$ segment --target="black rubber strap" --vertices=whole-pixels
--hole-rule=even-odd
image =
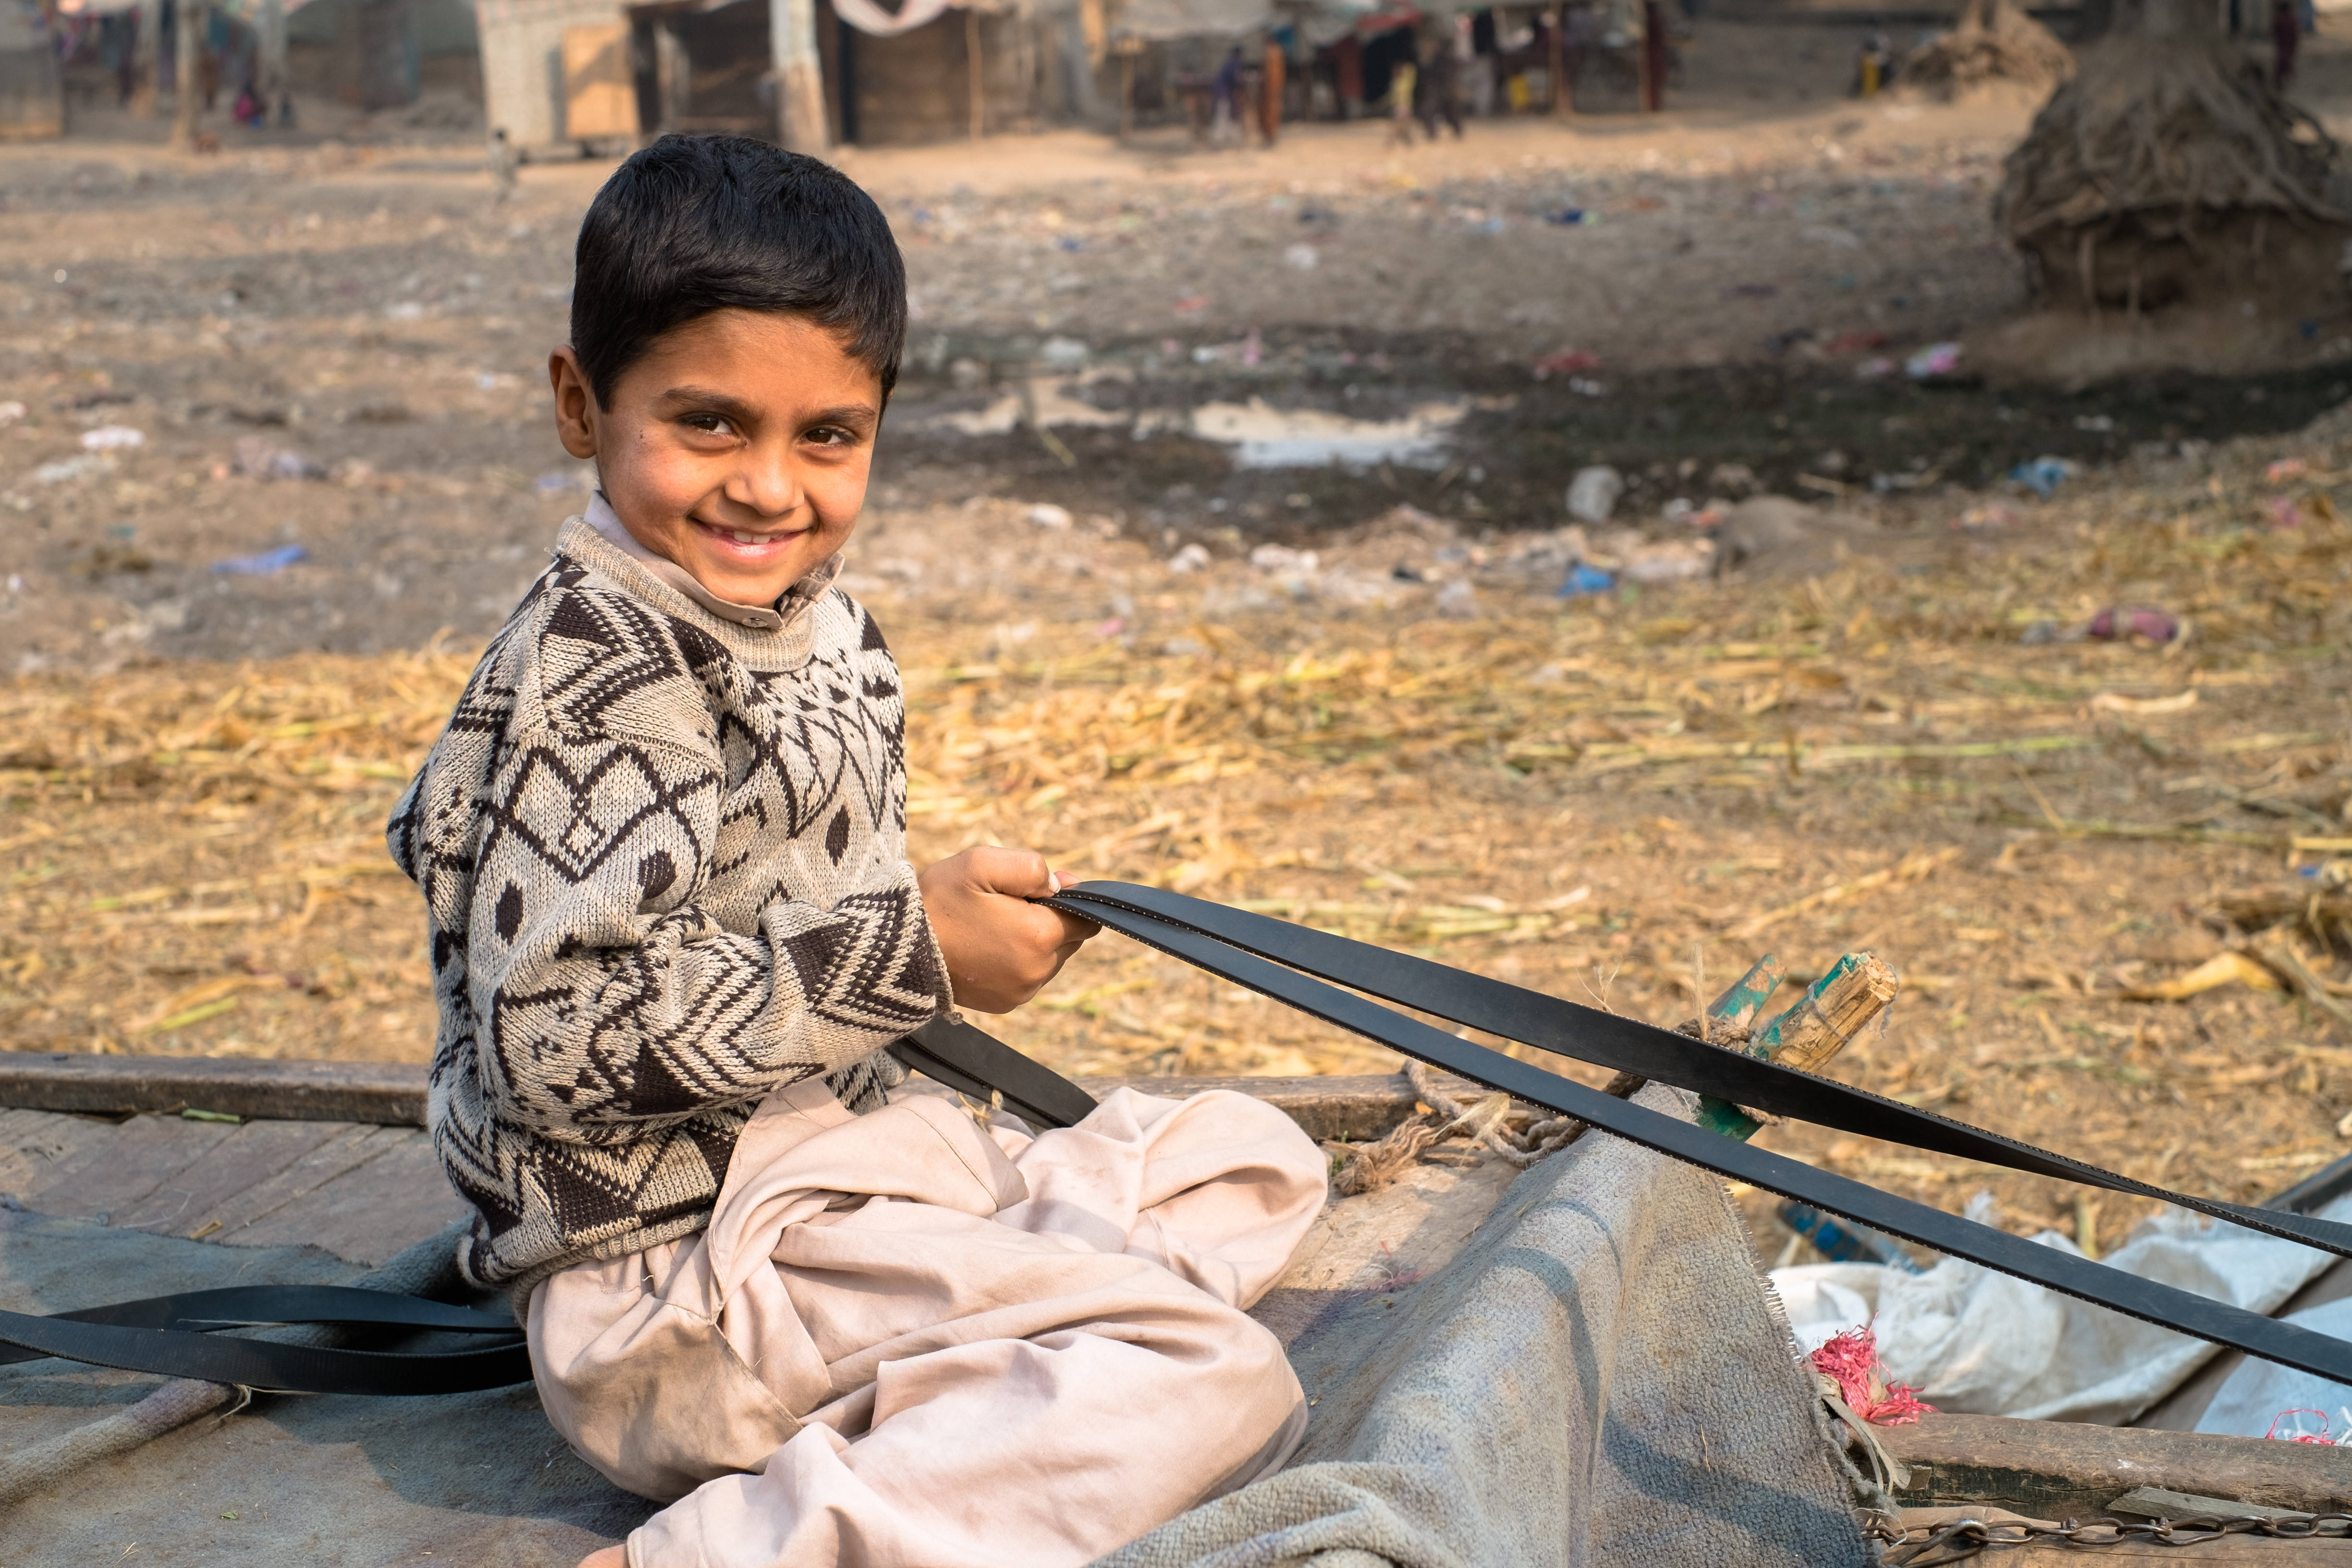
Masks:
[[[1034,1127],[1071,1127],[1096,1108],[1097,1101],[1076,1084],[972,1026],[943,1015],[887,1047],[902,1065],[960,1091],[985,1100],[992,1091],[1002,1096],[1003,1105]]]
[[[1429,1064],[1561,1114],[1573,1116],[1640,1145],[1876,1229],[2182,1333],[2342,1383],[2352,1383],[2352,1344],[2119,1270],[1869,1186],[1618,1099],[1405,1016],[1367,999],[1139,909],[1121,885],[1083,884],[1051,901],[1221,977]],[[1442,1008],[1417,997],[1409,1004],[1446,1016]]]
[[[154,1330],[215,1331],[225,1328],[298,1324],[373,1326],[513,1336],[520,1331],[510,1317],[391,1292],[347,1287],[305,1286],[246,1286],[178,1293],[50,1315],[43,1321]],[[21,1348],[0,1338],[0,1364],[40,1357],[48,1352]]]
[[[1068,912],[1100,921],[1103,909],[1129,910],[1338,984],[1474,1028],[1614,1070],[1625,1071],[1738,1104],[1860,1135],[2167,1203],[2343,1256],[2352,1257],[2352,1226],[2273,1208],[2246,1206],[2174,1192],[1822,1078],[1559,998],[1305,927],[1157,889],[1111,882],[1087,882],[1061,894]]]
[[[242,1385],[272,1392],[415,1395],[467,1392],[529,1382],[532,1376],[528,1352],[512,1319],[393,1293],[338,1287],[242,1287],[149,1299],[48,1317],[0,1311],[0,1362],[50,1356],[134,1372]],[[193,1331],[197,1325],[246,1327],[293,1323],[336,1323],[509,1336],[507,1343],[456,1352],[391,1352],[301,1345]]]

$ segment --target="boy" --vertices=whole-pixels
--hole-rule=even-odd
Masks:
[[[394,855],[426,896],[440,1017],[429,1116],[445,1168],[479,1215],[459,1255],[471,1280],[512,1293],[550,1420],[608,1479],[671,1505],[587,1565],[639,1568],[1080,1563],[1281,1464],[1304,1431],[1303,1398],[1276,1342],[1243,1312],[1273,1282],[1323,1201],[1323,1157],[1280,1113],[1235,1094],[1177,1102],[1118,1091],[1077,1127],[1036,1136],[1002,1115],[983,1124],[938,1096],[886,1097],[904,1075],[881,1047],[952,1005],[999,1013],[1028,1001],[1096,928],[1034,903],[1062,885],[1039,855],[976,847],[917,873],[904,858],[903,703],[898,670],[871,616],[834,585],[905,337],[904,271],[885,219],[862,191],[824,164],[742,139],[668,137],[630,158],[597,196],[579,237],[570,342],[550,357],[561,440],[599,468],[600,492],[488,651],[389,828]]]

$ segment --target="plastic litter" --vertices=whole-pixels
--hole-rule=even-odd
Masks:
[[[1553,226],[1582,226],[1596,220],[1583,209],[1572,205],[1547,212],[1543,215],[1545,222]]]
[[[1571,516],[1580,521],[1596,525],[1607,521],[1625,488],[1622,476],[1612,467],[1599,465],[1580,469],[1573,477],[1565,495],[1566,509]]]
[[[1953,374],[1958,369],[1961,354],[1960,345],[1957,342],[1946,342],[1925,346],[1915,353],[1905,361],[1905,373],[1913,379],[1925,379]]]
[[[1168,562],[1168,569],[1171,574],[1183,574],[1205,569],[1211,564],[1211,558],[1204,547],[1197,542],[1184,544]]]
[[[1857,1262],[1885,1265],[1909,1273],[1921,1273],[1920,1267],[1899,1244],[1881,1234],[1825,1215],[1810,1206],[1791,1200],[1783,1202],[1776,1212],[1783,1224],[1809,1242],[1826,1259],[1832,1262]]]
[[[1254,548],[1249,556],[1250,563],[1259,570],[1271,573],[1299,573],[1311,574],[1319,569],[1319,556],[1315,551],[1301,551],[1276,544],[1263,544]]]
[[[70,481],[110,469],[114,465],[112,458],[94,453],[38,465],[32,471],[30,477],[36,484],[51,485]]]
[[[1603,362],[1599,355],[1581,349],[1566,349],[1536,360],[1530,367],[1535,379],[1544,380],[1554,374],[1568,374],[1601,368]]]
[[[1579,562],[1571,566],[1561,587],[1556,591],[1555,597],[1569,598],[1606,595],[1616,587],[1617,578],[1613,573]]]
[[[1074,515],[1066,509],[1052,503],[1038,503],[1026,509],[1024,514],[1024,521],[1034,526],[1054,531],[1068,531],[1074,524]]]
[[[307,559],[307,550],[299,544],[288,544],[257,553],[225,559],[214,563],[211,569],[215,574],[253,576],[272,575]]]
[[[1809,1351],[1851,1328],[1870,1325],[1889,1373],[1944,1411],[2115,1425],[2130,1420],[2155,1404],[2215,1352],[2205,1343],[1956,1258],[1945,1258],[1920,1274],[1867,1263],[1828,1263],[1776,1269],[1770,1275],[1801,1349]],[[2101,1261],[2122,1270],[2263,1313],[2273,1310],[2332,1261],[2326,1254],[2169,1208],[2140,1225]],[[2250,1360],[2233,1373],[2206,1418],[2237,1423],[2199,1428],[2258,1436],[2281,1408],[2352,1404],[2352,1388],[2332,1390],[2309,1376]],[[2332,1322],[2309,1322],[2323,1333],[2352,1333],[2352,1300],[2310,1310],[2336,1313]],[[2242,1376],[2251,1384],[2271,1371],[2279,1374],[2224,1410],[2223,1399]],[[2079,1254],[2072,1238],[2047,1229],[2033,1238],[2043,1245]],[[1996,1220],[1990,1194],[1981,1194],[1968,1205],[1971,1218]],[[2320,1209],[2322,1218],[2352,1215],[2352,1196]]]
[[[1916,1389],[1890,1380],[1872,1328],[1863,1326],[1839,1333],[1813,1351],[1807,1360],[1815,1372],[1836,1382],[1844,1404],[1864,1421],[1888,1426],[1915,1424],[1921,1414],[1934,1413],[1935,1407],[1917,1399]]]
[[[2065,458],[2045,454],[2031,461],[2018,464],[2009,473],[2010,479],[2027,488],[2041,499],[2048,500],[2063,482],[2079,473],[2079,466]]]
[[[2276,459],[2268,464],[2265,470],[2265,481],[2273,486],[2282,486],[2306,477],[2310,470],[2306,460],[2298,458]],[[5,414],[5,405],[0,405],[0,414]]]
[[[2352,1407],[2352,1387],[2247,1357],[2223,1381],[2197,1423],[2196,1431],[2227,1435],[2286,1436],[2289,1440],[2326,1441],[2325,1418],[2318,1439],[2278,1431],[2279,1423],[2288,1415]],[[2334,1337],[2352,1332],[2352,1300],[2340,1300],[2287,1313],[2281,1321]],[[2347,1427],[2352,1429],[2352,1415],[2346,1415]]]
[[[2270,525],[2273,530],[2284,531],[2300,528],[2303,520],[2300,510],[2293,500],[2284,495],[2268,499],[2265,508]]]
[[[2150,607],[2120,608],[2108,606],[2095,614],[2083,633],[2092,640],[2111,641],[2137,636],[2156,644],[2168,644],[2183,635],[2184,624],[2165,610]]]
[[[1458,579],[1446,584],[1436,596],[1435,608],[1440,615],[1450,618],[1464,619],[1475,618],[1479,613],[1475,589],[1467,580]]]
[[[1319,252],[1315,246],[1301,242],[1287,246],[1283,253],[1286,264],[1295,269],[1305,271],[1314,270],[1319,264]]]
[[[274,446],[265,437],[250,436],[238,438],[233,449],[233,468],[241,476],[268,479],[315,479],[328,477],[325,467],[297,452]]]
[[[1038,356],[1041,363],[1050,370],[1066,372],[1082,368],[1091,357],[1090,345],[1082,340],[1057,335],[1047,338],[1040,347]]]
[[[11,399],[0,402],[0,429],[25,420],[27,416],[27,406],[20,401]]]
[[[2340,1440],[2329,1436],[2328,1418],[2324,1412],[2315,1409],[2293,1409],[2280,1412],[2263,1436],[2268,1439],[2326,1446],[2341,1446]],[[2317,1417],[2319,1427],[2316,1433],[2311,1432],[2301,1418],[2307,1415]],[[2290,1416],[2294,1418],[2285,1432],[2279,1429],[2283,1424],[2288,1424]]]
[[[79,444],[88,451],[104,451],[136,447],[144,444],[144,432],[132,427],[119,426],[102,426],[82,432]]]
[[[1854,369],[1857,379],[1869,380],[1882,379],[1894,374],[1897,367],[1895,362],[1889,358],[1874,355],[1859,363]]]

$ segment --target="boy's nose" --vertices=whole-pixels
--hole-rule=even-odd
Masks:
[[[746,453],[747,459],[728,486],[728,499],[758,513],[763,519],[778,519],[803,506],[805,494],[787,449],[767,449],[756,445]]]

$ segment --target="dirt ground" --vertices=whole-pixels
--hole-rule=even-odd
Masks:
[[[2343,916],[2311,903],[2304,931],[2315,996],[2231,984],[2173,1003],[2127,998],[2221,953],[2248,893],[2301,910],[2348,832],[2345,619],[2352,374],[2329,325],[2264,373],[2069,390],[1903,374],[1900,360],[1994,324],[2023,297],[1986,204],[2026,110],[1738,99],[1729,89],[1663,122],[1475,123],[1468,140],[1390,153],[1369,126],[1304,130],[1276,153],[1126,153],[1066,135],[845,159],[900,226],[921,318],[848,581],[877,611],[909,676],[915,854],[988,841],[1038,845],[1071,868],[1237,900],[1668,1024],[1766,950],[1810,977],[1846,950],[1876,951],[1906,977],[1890,1026],[1833,1066],[1853,1081],[2170,1185],[2256,1198],[2352,1147],[2352,1036],[2329,1009]],[[584,479],[553,444],[539,364],[562,330],[571,231],[606,164],[535,166],[501,207],[461,146],[244,147],[184,163],[128,140],[0,151],[0,1035],[7,1048],[424,1059],[433,1036],[419,906],[383,856],[381,825],[481,645],[531,576]],[[1393,1059],[1107,936],[1003,1035],[1075,1073],[1369,1071]],[[1950,1207],[1990,1184],[2015,1226],[2120,1235],[2125,1202],[1789,1126],[1769,1144]],[[1784,544],[1715,578],[1705,522],[1762,489],[1822,503]],[[1846,70],[1837,32],[1750,28],[1741,58],[1759,81]],[[1607,460],[1629,485],[1610,525],[1563,531],[1569,476]],[[2161,605],[2188,633],[2162,645],[2082,636],[2102,608]],[[1264,456],[1276,435],[1362,439],[1351,460],[1285,468]],[[2044,500],[2001,476],[2044,453],[2082,465]],[[1577,556],[1622,574],[1606,594],[1555,597]]]

